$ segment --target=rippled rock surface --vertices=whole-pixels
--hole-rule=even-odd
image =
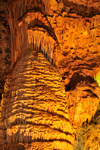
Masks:
[[[2,100],[1,115],[1,121],[0,126],[2,123],[1,130],[2,135],[0,138],[0,143],[9,145],[15,143],[24,143],[26,150],[29,147],[35,150],[38,149],[65,149],[73,149],[73,132],[68,117],[68,113],[67,102],[65,99],[65,89],[62,80],[59,73],[56,68],[51,65],[42,54],[30,49],[26,49],[22,54],[19,59],[15,66],[8,76],[4,88],[4,92]]]

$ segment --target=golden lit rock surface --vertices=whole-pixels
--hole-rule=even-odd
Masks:
[[[4,125],[6,130],[1,130],[2,136],[0,139],[1,145],[5,139],[6,144],[13,143],[25,143],[27,149],[28,143],[32,143],[32,148],[35,149],[57,149],[55,148],[66,150],[67,148],[71,150],[73,147],[72,145],[74,141],[73,131],[68,118],[68,113],[67,102],[65,99],[65,89],[62,80],[58,71],[52,66],[50,64],[42,54],[35,51],[31,49],[26,49],[22,54],[19,59],[15,66],[8,76],[4,88],[4,92],[2,100],[2,106],[1,121],[4,120]],[[5,131],[6,136],[3,135]],[[41,143],[45,143],[42,146]]]
[[[75,146],[74,150],[80,149],[81,150],[85,149],[84,150],[90,149],[88,150],[99,150],[100,148],[100,126],[99,128],[100,120],[100,103],[99,106],[94,116],[94,118],[93,116],[90,122],[87,121],[83,123],[81,127],[77,130],[76,135],[76,140],[75,144],[74,148]]]
[[[0,76],[0,92],[2,95],[5,80],[10,68],[13,72],[13,66],[18,60],[21,54],[26,49],[30,48],[35,50],[38,52],[43,53],[44,57],[49,61],[51,65],[56,65],[56,67],[62,77],[65,88],[66,94],[66,101],[68,108],[66,111],[68,111],[69,120],[73,128],[76,130],[88,119],[88,123],[95,114],[98,108],[100,97],[100,88],[97,83],[94,79],[98,72],[100,72],[100,9],[100,1],[98,0],[95,1],[91,0],[42,0],[17,0],[15,1],[11,0],[7,0],[3,4],[3,0],[1,0],[0,4],[0,14],[2,22],[0,28],[0,36],[3,38],[0,38],[1,45],[0,46],[0,61],[1,59],[0,68],[1,73]],[[25,90],[24,95],[26,97],[35,95],[32,93],[27,93]],[[31,85],[24,84],[29,87],[32,85],[30,80],[27,81]],[[95,131],[94,125],[90,132]],[[88,140],[85,140],[86,146],[87,147]],[[24,91],[20,91],[20,95],[22,95]],[[25,73],[26,78],[30,76]],[[93,147],[90,143],[88,147]],[[10,54],[11,56],[11,65],[10,62]],[[34,57],[38,57],[36,53]],[[12,95],[15,95],[14,91]],[[1,136],[3,135],[1,132]],[[98,143],[96,143],[96,147]],[[100,139],[97,140],[100,141]]]

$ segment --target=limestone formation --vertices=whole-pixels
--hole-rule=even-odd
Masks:
[[[26,49],[21,55],[19,60],[13,69],[8,76],[4,88],[4,92],[3,97],[1,103],[2,103],[1,122],[5,124],[1,129],[2,137],[1,135],[0,142],[2,144],[18,143],[25,143],[25,147],[29,146],[28,143],[31,143],[31,149],[43,149],[47,150],[52,149],[56,149],[56,148],[65,150],[73,148],[73,141],[74,141],[72,128],[68,118],[68,113],[67,102],[65,99],[65,89],[62,80],[58,71],[45,59],[41,53],[38,53],[32,49]]]
[[[74,137],[76,140],[74,147],[75,149],[88,150],[100,150],[99,121],[98,121],[99,115],[99,105],[100,95],[99,78],[97,82],[97,76],[100,71],[100,0],[26,0],[1,0],[0,3],[0,94],[1,106],[0,110],[1,114],[0,132],[0,136],[2,148],[9,149],[30,149],[35,146],[39,146],[40,141],[41,145],[38,149],[57,149],[62,150],[66,149],[70,150],[72,149],[65,146],[67,142],[70,146],[74,141]],[[28,127],[28,123],[31,124],[31,122],[35,123],[35,121],[41,124],[41,120],[44,125],[49,121],[49,128],[47,125],[45,132],[41,126],[35,127],[35,125]],[[46,143],[42,145],[41,140],[36,144],[31,145],[35,138],[38,139],[42,138]],[[41,112],[37,111],[37,116],[33,108],[34,107],[37,109],[44,108],[44,112],[41,119]],[[65,91],[65,95],[53,96],[57,94]],[[41,98],[45,97],[46,101],[41,103]],[[48,117],[48,110],[54,113]],[[55,142],[52,146],[53,141],[52,140],[56,138],[59,142]],[[33,133],[34,127],[36,131],[33,136],[29,130]],[[48,144],[47,139],[51,140],[50,146]],[[45,88],[40,84],[43,80]],[[33,95],[41,92],[41,96]],[[34,84],[38,88],[31,88]],[[60,118],[57,120],[55,112]],[[94,130],[97,134],[96,138],[93,132]],[[32,97],[36,98],[33,104]],[[51,134],[56,129],[55,135]],[[27,116],[27,118],[23,111],[30,116]],[[56,100],[60,102],[55,105]],[[36,120],[32,117],[36,115]],[[18,124],[24,124],[24,127]],[[63,91],[60,87],[64,87]],[[17,113],[21,113],[18,117]],[[85,134],[87,138],[81,134]],[[48,148],[53,146],[55,148]],[[22,127],[24,131],[21,131]],[[61,80],[62,76],[63,83]],[[61,108],[61,110],[57,110]]]

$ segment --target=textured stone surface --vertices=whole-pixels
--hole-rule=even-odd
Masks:
[[[6,58],[6,54],[3,50],[7,47],[6,51],[11,50],[11,61],[12,67],[18,59],[23,51],[27,48],[31,48],[37,51],[41,51],[46,59],[52,64],[56,66],[60,73],[64,82],[66,93],[66,101],[68,105],[68,109],[69,119],[74,129],[77,130],[86,120],[90,121],[95,114],[97,110],[100,98],[100,89],[97,83],[94,79],[96,75],[100,70],[100,8],[100,1],[98,0],[95,1],[91,0],[47,0],[17,0],[15,1],[11,0],[7,0],[4,2],[1,0],[0,4],[0,8],[1,20],[7,20],[6,25],[8,21],[9,23],[10,35],[6,34],[4,35],[3,31],[0,30],[1,34],[0,36],[4,39],[6,35],[8,38],[11,37],[11,49],[8,49],[5,40],[1,41],[4,48],[0,49],[1,51],[1,59],[3,57],[1,65],[1,79],[0,77],[1,85],[1,89],[0,93],[4,92],[3,91],[3,86],[6,76],[6,72],[5,67],[10,66],[10,65],[7,61],[7,65],[4,61],[4,58]],[[0,28],[3,28],[3,22]],[[7,18],[4,17],[8,14]]]
[[[83,150],[99,150],[100,148],[100,126],[99,128],[100,120],[100,103],[99,106],[96,112],[96,113],[89,123],[87,122],[89,121],[84,122],[81,127],[77,130],[76,135],[76,139],[75,146],[74,150],[78,150],[77,149],[81,150],[85,149]]]
[[[8,13],[6,7],[6,3],[0,2],[0,102],[1,100],[1,96],[3,92],[4,83],[6,78],[6,76],[9,71],[11,67],[11,49],[10,36],[10,32],[8,22]]]
[[[74,142],[73,131],[68,118],[68,113],[67,102],[65,99],[65,89],[62,80],[58,71],[53,67],[50,64],[44,57],[41,53],[36,53],[38,52],[28,49],[26,49],[21,55],[19,60],[11,72],[6,79],[6,83],[4,87],[4,92],[2,102],[2,106],[1,121],[4,120],[5,130],[1,130],[0,143],[4,138],[6,143],[26,143],[25,145],[32,142],[32,148],[35,149],[57,149],[73,149],[72,143]],[[3,136],[5,132],[6,136]]]

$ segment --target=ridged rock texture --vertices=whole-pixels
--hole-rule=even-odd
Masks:
[[[30,49],[26,49],[22,54],[19,61],[16,64],[16,65],[8,76],[5,84],[3,97],[1,102],[2,104],[1,123],[4,123],[3,128],[1,127],[2,134],[0,142],[9,143],[17,143],[17,142],[26,144],[26,149],[29,149],[29,146],[31,145],[30,149],[46,149],[44,150],[53,149],[72,149],[73,139],[72,128],[68,118],[68,113],[67,102],[65,99],[65,89],[62,80],[58,71],[53,67],[50,64],[42,54]],[[32,143],[28,145],[29,142]]]
[[[0,140],[2,149],[33,149],[68,150],[72,150],[74,145],[74,150],[100,150],[100,139],[99,122],[100,109],[99,105],[100,97],[99,77],[95,80],[97,75],[100,71],[100,0],[32,0],[1,0],[0,3],[0,89],[1,111]],[[98,133],[96,135],[92,132]]]

